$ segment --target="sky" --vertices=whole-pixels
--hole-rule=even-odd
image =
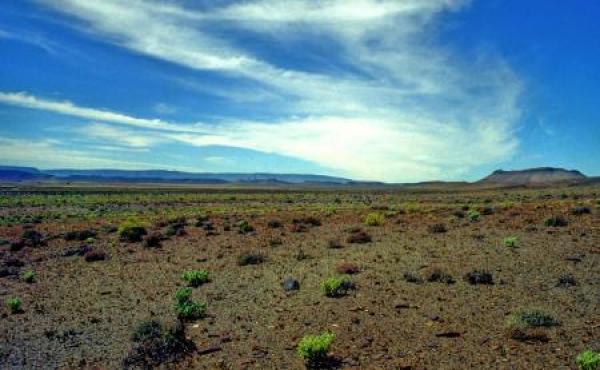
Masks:
[[[49,168],[165,169],[198,172],[258,172],[327,174],[361,180],[408,182],[439,180],[477,180],[494,170],[552,166],[578,169],[590,176],[600,174],[600,2],[585,0],[243,0],[157,1],[153,0],[26,0],[5,2],[0,10],[0,164]]]

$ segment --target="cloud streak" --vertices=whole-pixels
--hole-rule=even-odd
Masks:
[[[123,144],[131,146],[152,146],[165,140],[196,146],[220,145],[244,148],[308,160],[330,169],[333,173],[360,179],[378,179],[390,181],[408,181],[457,178],[475,167],[504,160],[513,155],[518,145],[514,128],[520,114],[518,103],[522,87],[518,78],[499,57],[491,55],[477,55],[476,59],[465,60],[456,50],[436,42],[438,15],[458,11],[469,4],[461,0],[300,0],[289,3],[267,0],[221,3],[195,8],[147,0],[93,2],[82,0],[39,0],[44,4],[81,22],[77,29],[89,28],[91,36],[133,52],[188,68],[197,80],[205,74],[238,82],[228,91],[220,87],[202,86],[203,93],[212,93],[234,105],[254,105],[254,113],[269,112],[269,119],[254,120],[250,117],[230,116],[213,123],[179,123],[138,117],[109,110],[81,107],[69,101],[57,102],[23,93],[0,93],[0,103],[70,115],[94,121],[135,127],[138,138]],[[331,63],[292,68],[265,55],[263,50],[240,42],[229,36],[247,33],[268,41],[270,48],[295,51],[301,59],[327,59]],[[89,135],[109,139],[106,127],[95,126]],[[311,47],[321,41],[330,46],[336,55]],[[255,104],[260,91],[260,104]]]

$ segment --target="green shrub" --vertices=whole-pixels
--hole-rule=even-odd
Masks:
[[[588,350],[581,353],[576,357],[576,362],[578,369],[583,370],[596,370],[600,368],[600,353],[596,353]]]
[[[27,283],[34,283],[36,279],[35,273],[32,271],[26,271],[22,276],[22,280]]]
[[[128,242],[138,242],[142,241],[143,236],[147,234],[147,232],[144,224],[132,219],[130,219],[121,224],[118,229],[118,234],[121,240]]]
[[[568,225],[568,222],[564,217],[560,216],[554,216],[545,220],[545,226],[550,227],[563,227]]]
[[[175,309],[178,318],[185,320],[193,320],[203,318],[205,315],[207,307],[206,303],[202,302],[195,301],[191,299],[192,290],[189,288],[182,288],[177,290],[175,298],[176,298],[176,302]]]
[[[21,311],[22,303],[22,301],[18,298],[12,298],[7,301],[7,304],[12,314],[17,313]]]
[[[203,269],[201,270],[195,270],[187,271],[182,275],[182,279],[188,282],[189,286],[197,287],[209,281],[209,272]]]
[[[153,320],[149,320],[144,322],[138,326],[132,336],[132,340],[136,342],[142,342],[148,340],[152,338],[159,337],[161,336],[162,332],[161,324],[157,321]]]
[[[473,210],[469,210],[467,214],[468,219],[472,222],[476,222],[479,221],[480,217],[480,213],[477,211]]]
[[[345,295],[352,286],[351,282],[345,278],[331,277],[321,282],[320,286],[321,290],[326,296],[331,297],[339,297]]]
[[[506,247],[516,247],[518,241],[518,237],[514,236],[511,236],[504,238],[503,242]]]
[[[541,310],[525,310],[514,314],[509,317],[509,323],[516,326],[537,327],[550,327],[559,325],[559,322],[550,314]]]
[[[316,336],[312,335],[304,336],[299,342],[297,350],[299,356],[309,362],[318,362],[326,357],[335,338],[335,334],[331,333],[325,333]]]
[[[248,221],[244,220],[237,222],[237,224],[238,230],[240,234],[245,234],[254,231],[254,227],[249,224]]]
[[[379,213],[370,213],[365,217],[364,222],[364,224],[368,226],[380,226],[384,224],[385,220],[385,216]]]

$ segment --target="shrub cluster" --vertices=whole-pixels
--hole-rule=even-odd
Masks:
[[[251,265],[255,265],[263,263],[265,261],[265,257],[261,254],[255,253],[249,253],[245,254],[242,254],[238,259],[238,265],[243,266]]]
[[[175,306],[175,310],[179,319],[186,320],[194,320],[203,318],[205,315],[207,307],[206,303],[202,302],[195,301],[191,299],[192,290],[189,288],[182,288],[177,290],[175,298],[176,302]]]
[[[379,213],[369,213],[365,218],[363,223],[367,226],[380,226],[384,224],[385,220],[385,216]]]
[[[568,225],[568,221],[562,216],[555,216],[548,218],[545,222],[545,226],[550,227],[563,227]]]
[[[354,287],[353,283],[345,278],[331,277],[321,282],[320,286],[321,290],[326,296],[331,297],[340,297],[347,294],[349,290],[350,290]]]
[[[188,285],[193,287],[197,287],[209,281],[209,272],[203,269],[201,270],[194,270],[183,272],[182,279],[186,281]]]
[[[325,359],[335,338],[335,334],[331,333],[324,333],[320,335],[309,335],[302,338],[299,343],[297,349],[298,355],[310,364],[314,364]]]
[[[195,348],[194,343],[187,339],[185,335],[185,326],[180,322],[176,322],[169,326],[164,325],[154,320],[142,322],[132,335],[132,340],[135,344],[134,348],[130,351],[127,357],[123,361],[123,369],[136,368],[142,368],[147,369],[160,367],[162,364],[176,361],[186,354],[192,352]]]
[[[600,354],[589,350],[581,353],[576,357],[576,363],[579,370],[596,370],[600,369]]]
[[[142,241],[143,236],[147,234],[147,231],[144,224],[135,220],[131,219],[122,223],[119,227],[117,231],[119,236],[122,241],[133,243]]]

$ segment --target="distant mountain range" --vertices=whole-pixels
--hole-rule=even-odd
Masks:
[[[25,181],[48,180],[75,182],[120,182],[173,183],[219,184],[234,183],[285,184],[321,184],[346,185],[356,183],[351,180],[339,177],[320,175],[253,173],[192,173],[176,171],[158,170],[123,170],[109,169],[87,170],[62,169],[40,170],[34,168],[26,167],[0,166],[0,181]]]
[[[407,184],[388,184],[380,182],[373,182],[355,181],[340,177],[306,174],[241,173],[192,173],[176,171],[156,170],[120,170],[110,169],[88,170],[61,169],[41,170],[30,167],[0,166],[0,182],[87,182],[110,183],[168,183],[211,184],[253,184],[276,185],[306,185],[329,186],[369,186],[437,189],[481,187],[498,187],[543,186],[557,184],[577,184],[600,183],[600,177],[588,177],[575,170],[567,170],[559,168],[545,167],[510,171],[498,170],[486,177],[474,183],[433,181]]]

